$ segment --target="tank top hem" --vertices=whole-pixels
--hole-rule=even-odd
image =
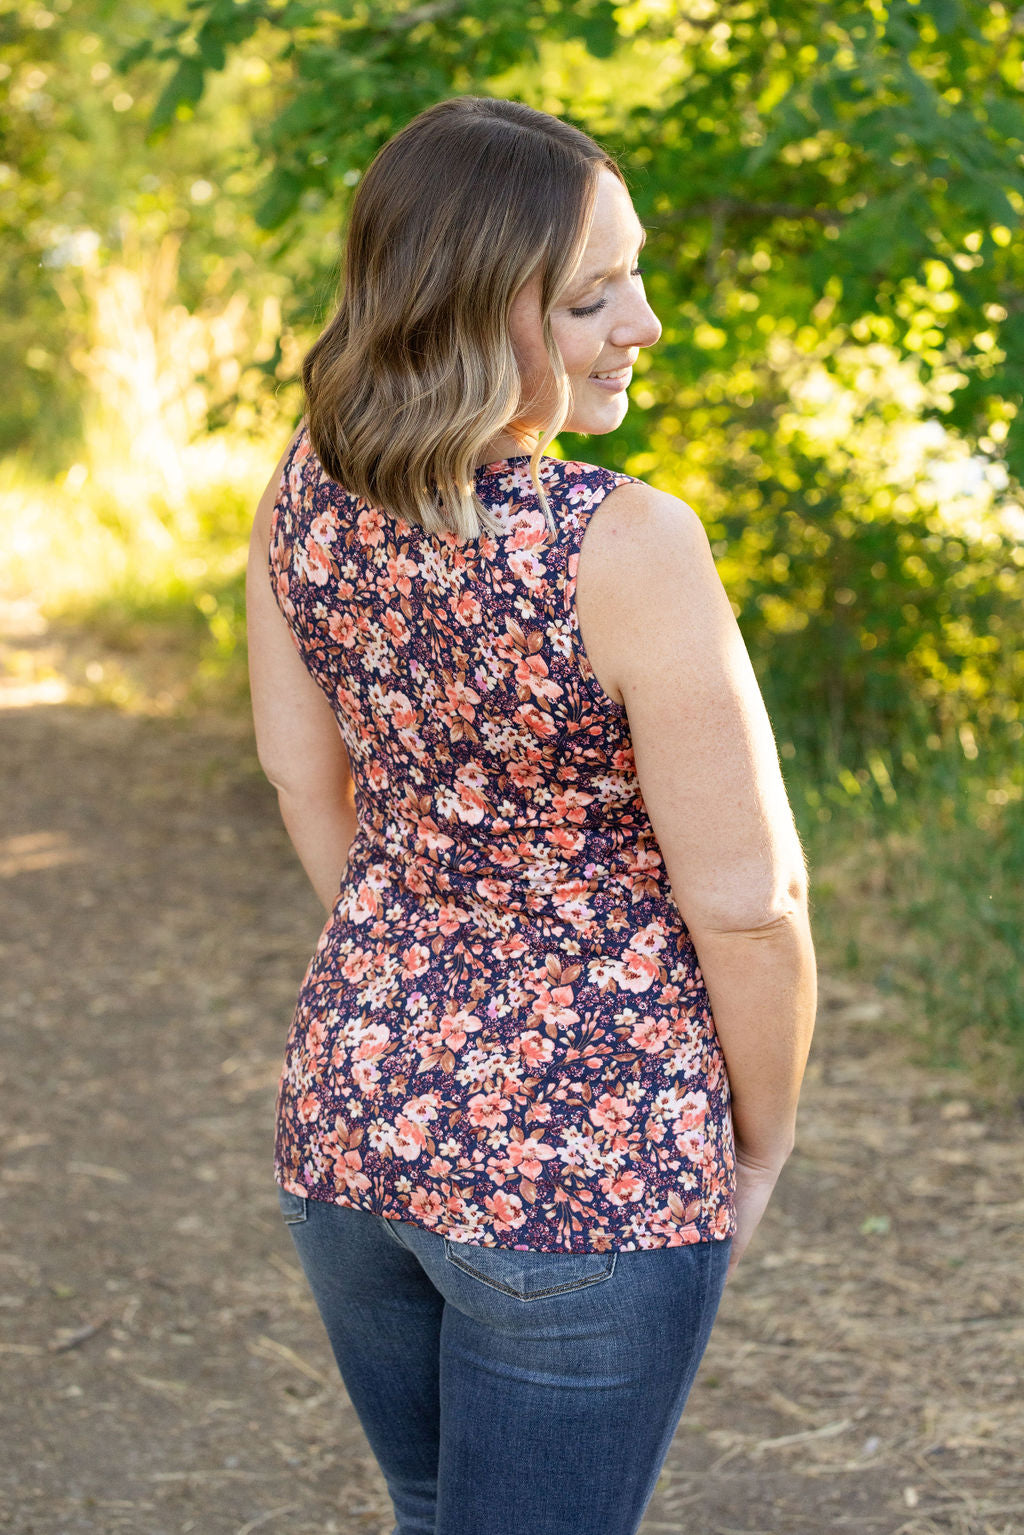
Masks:
[[[288,1177],[279,1166],[275,1166],[275,1181],[281,1188],[319,1203],[326,1203],[374,1214],[386,1220],[415,1225],[455,1244],[540,1252],[593,1253],[649,1250],[730,1239],[735,1233],[735,1221],[731,1217],[697,1220],[656,1230],[639,1231],[630,1239],[599,1224],[579,1224],[574,1228],[552,1221],[532,1222],[529,1242],[517,1242],[514,1228],[503,1234],[479,1223],[467,1224],[442,1216],[432,1221],[414,1213],[408,1201],[389,1196],[371,1201],[361,1200],[346,1190],[339,1192],[333,1183],[305,1184]]]

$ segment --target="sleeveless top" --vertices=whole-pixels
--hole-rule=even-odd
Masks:
[[[272,522],[269,563],[274,592],[305,664],[331,703],[350,759],[358,823],[341,888],[301,985],[278,1094],[276,1181],[294,1193],[416,1223],[454,1242],[544,1251],[630,1251],[725,1238],[734,1232],[734,1161],[727,1075],[695,949],[671,890],[638,783],[625,710],[602,691],[582,646],[575,606],[577,559],[591,513],[627,476],[585,464],[544,458],[540,476],[558,531],[550,533],[523,456],[477,469],[474,489],[500,525],[467,544],[400,521],[329,481],[302,430],[289,454]]]

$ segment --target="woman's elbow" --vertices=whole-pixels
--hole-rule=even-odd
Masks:
[[[806,920],[808,908],[808,882],[805,868],[801,864],[780,877],[769,879],[752,879],[710,893],[706,901],[695,903],[691,912],[684,913],[690,932],[765,934],[779,927]]]
[[[265,777],[281,798],[299,804],[314,803],[348,797],[348,776],[343,758],[297,760],[293,757],[283,759],[268,751],[256,752]]]

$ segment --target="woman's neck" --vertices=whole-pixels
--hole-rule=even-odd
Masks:
[[[512,457],[532,455],[539,439],[537,432],[525,432],[521,434],[508,430],[491,439],[481,451],[483,462],[490,463]]]

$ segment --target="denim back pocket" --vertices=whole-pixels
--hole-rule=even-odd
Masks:
[[[297,1224],[307,1221],[307,1200],[305,1196],[295,1194],[278,1186],[277,1190],[280,1208],[285,1224]]]
[[[611,1277],[615,1267],[616,1253],[580,1253],[525,1251],[503,1248],[490,1248],[444,1240],[445,1258],[455,1267],[486,1285],[521,1300],[528,1301],[578,1290],[601,1282]]]

